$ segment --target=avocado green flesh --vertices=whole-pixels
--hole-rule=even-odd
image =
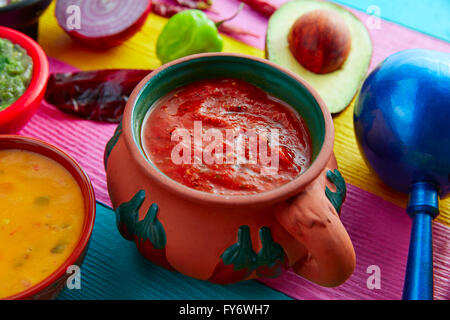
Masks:
[[[26,90],[31,80],[32,76],[33,63],[31,58],[29,57],[24,49],[18,45],[14,44],[9,40],[0,38],[0,111],[5,109],[15,102]]]
[[[312,0],[298,0],[289,2],[280,7],[271,17],[269,21],[266,43],[267,57],[270,60],[296,73],[308,82],[318,93],[324,101],[331,113],[338,113],[347,107],[359,89],[361,84],[367,73],[371,58],[372,52],[372,44],[367,30],[361,21],[357,19],[354,15],[343,8],[332,3]],[[317,9],[331,10],[339,14],[344,20],[349,28],[351,35],[351,49],[347,59],[340,69],[327,74],[318,74],[311,72],[303,67],[295,58],[290,51],[288,41],[288,35],[291,27],[299,17],[308,12]]]

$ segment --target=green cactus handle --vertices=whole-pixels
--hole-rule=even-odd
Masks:
[[[262,227],[259,232],[262,247],[257,255],[256,267],[257,265],[256,273],[261,277],[277,278],[282,272],[284,267],[287,263],[287,258],[282,246],[275,242],[272,237],[270,229],[267,227]]]
[[[153,203],[150,207],[144,219],[139,222],[139,211],[145,199],[146,195],[145,190],[139,190],[130,201],[122,203],[115,211],[116,215],[116,222],[119,230],[125,239],[132,241],[136,235],[138,244],[149,240],[155,249],[161,249],[165,247],[166,243],[166,234],[164,228],[157,218],[158,208],[157,204]]]
[[[342,205],[344,201],[346,194],[346,186],[345,181],[342,176],[338,169],[333,170],[335,171],[327,170],[327,179],[334,184],[336,188],[336,192],[332,192],[327,186],[325,192],[327,197],[336,210],[336,212],[340,215]]]
[[[120,122],[115,131],[113,135],[106,145],[105,149],[104,158],[104,167],[106,171],[107,166],[107,162],[110,155],[113,149],[117,143],[122,133],[122,122]]]
[[[267,227],[262,227],[259,232],[262,246],[261,250],[257,253],[257,263],[256,261],[257,266],[265,266],[272,267],[278,262],[284,262],[285,258],[285,254],[283,248],[277,243],[273,240],[270,229]]]
[[[165,231],[162,225],[157,218],[158,208],[157,204],[153,203],[150,207],[145,218],[136,225],[136,229],[135,233],[138,238],[138,242],[144,242],[149,239],[155,249],[163,249],[166,244],[166,236]]]
[[[241,226],[238,231],[238,239],[236,243],[228,248],[221,256],[224,265],[233,265],[235,271],[243,269],[253,270],[256,260],[256,254],[252,247],[252,243],[250,235],[250,230],[248,226]]]
[[[116,215],[116,220],[117,226],[124,237],[128,240],[132,240],[134,235],[136,231],[136,227],[139,220],[139,210],[143,203],[145,199],[145,191],[140,189],[130,201],[120,204],[115,211]]]

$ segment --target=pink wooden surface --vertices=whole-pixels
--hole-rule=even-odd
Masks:
[[[91,121],[82,120],[72,116],[63,113],[44,102],[37,113],[20,133],[22,135],[39,138],[60,147],[75,158],[87,172],[94,186],[97,200],[106,204],[111,204],[107,193],[105,172],[103,166],[103,153],[104,147],[115,130],[116,125]],[[64,63],[49,57],[50,67],[50,72],[67,72],[76,70],[76,69]]]
[[[279,279],[263,280],[264,283],[296,299],[401,299],[408,249],[411,221],[403,209],[388,202],[368,192],[347,184],[348,188],[347,198],[343,206],[341,218],[351,238],[356,251],[357,263],[356,270],[350,279],[340,287],[331,289],[318,286],[303,279],[290,271],[284,273]],[[433,227],[435,299],[450,300],[450,283],[449,279],[450,271],[450,228],[436,222]],[[367,268],[373,265],[378,266],[380,270],[381,289],[370,290],[367,286],[367,279],[373,273],[367,274]]]
[[[343,208],[342,217],[355,246],[358,261],[355,273],[347,283],[336,289],[326,289],[311,284],[290,272],[285,273],[281,278],[263,281],[268,285],[297,299],[397,299],[401,297],[401,293],[409,239],[410,221],[402,209],[354,186],[348,185],[348,197]],[[21,134],[40,138],[61,147],[72,155],[85,168],[92,180],[98,201],[109,204],[102,158],[104,147],[114,130],[116,125],[85,121],[64,114],[44,102],[39,112],[21,132]],[[371,29],[370,33],[374,44],[374,52],[371,68],[389,55],[400,50],[419,47],[450,52],[450,45],[446,43],[407,29],[389,22],[381,21],[381,29]],[[434,227],[435,271],[435,299],[450,299],[450,286],[449,282],[450,258],[449,246],[450,228],[436,223]],[[266,19],[246,9],[233,23],[261,35],[258,39],[247,37],[240,39],[255,46],[263,49]],[[366,270],[369,265],[378,265],[381,270],[381,290],[369,290],[366,285],[367,276]],[[216,1],[214,10],[227,13],[222,16],[228,16],[238,4],[230,1]],[[74,70],[70,66],[50,58],[51,71],[58,72]],[[355,12],[363,21],[367,21],[367,14]]]

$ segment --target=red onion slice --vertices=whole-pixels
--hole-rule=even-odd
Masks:
[[[57,0],[55,10],[55,14],[59,24],[72,38],[86,45],[96,48],[104,49],[119,45],[133,35],[141,28],[147,17],[151,9],[151,0]]]

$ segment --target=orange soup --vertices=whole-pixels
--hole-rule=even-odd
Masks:
[[[80,187],[72,175],[61,165],[55,161],[39,154],[31,152],[18,150],[0,150],[0,298],[5,298],[21,292],[42,281],[55,271],[70,255],[76,246],[81,235],[84,219],[84,201]]]

